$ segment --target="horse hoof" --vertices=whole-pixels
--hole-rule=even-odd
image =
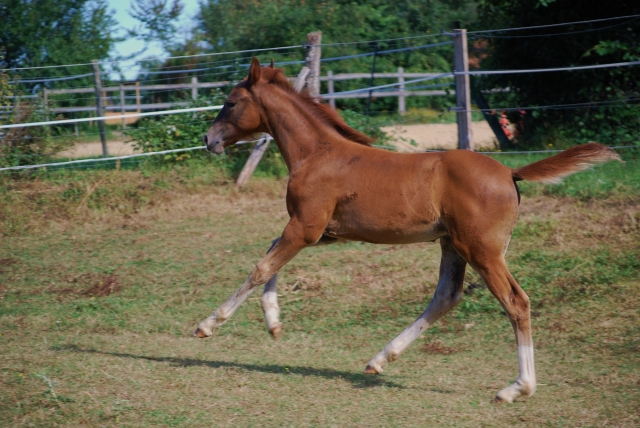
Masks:
[[[204,331],[199,328],[197,328],[193,335],[194,336],[200,338],[206,338],[210,336],[203,332]]]
[[[368,374],[379,375],[381,372],[369,365],[368,364],[364,371],[365,374]]]
[[[274,340],[277,341],[281,339],[284,331],[281,323],[279,323],[273,327],[269,329],[269,332]]]

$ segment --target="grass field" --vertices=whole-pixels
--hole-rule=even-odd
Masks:
[[[285,333],[282,340],[274,343],[265,329],[257,293],[210,339],[196,340],[190,336],[197,324],[239,286],[286,223],[285,179],[258,178],[245,190],[234,189],[230,177],[201,162],[169,169],[62,171],[0,181],[0,426],[436,426],[638,426],[640,422],[640,160],[629,154],[625,165],[613,164],[574,176],[556,188],[524,184],[520,216],[507,257],[511,271],[531,297],[539,390],[534,396],[505,406],[490,403],[497,391],[517,378],[517,357],[512,329],[500,306],[472,271],[467,273],[464,301],[418,340],[379,377],[361,374],[368,360],[415,319],[429,303],[438,277],[439,245],[379,246],[355,243],[307,249],[281,270],[279,294]],[[501,160],[512,165],[522,160],[516,156]]]

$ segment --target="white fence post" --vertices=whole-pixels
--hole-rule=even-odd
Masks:
[[[398,67],[397,72],[398,70],[398,83],[400,95],[399,93],[398,98],[398,112],[403,115],[406,111],[405,100],[404,90],[405,90],[404,80],[405,82],[404,76],[404,72],[403,67]]]
[[[462,72],[466,74],[456,74],[455,77],[457,103],[456,110],[458,129],[458,149],[473,150],[471,122],[470,80],[468,73],[468,63],[467,34],[465,29],[454,29],[454,66],[455,72],[460,73]]]

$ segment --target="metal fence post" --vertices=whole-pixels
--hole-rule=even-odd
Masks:
[[[468,73],[468,62],[467,35],[465,29],[454,29],[454,72],[464,74],[455,74],[456,94],[457,103],[456,110],[458,129],[458,149],[473,150],[471,122],[470,81]]]
[[[96,113],[98,117],[103,117],[102,96],[102,90],[100,74],[99,64],[98,60],[92,60],[93,68],[95,89],[96,103]],[[105,129],[104,122],[103,120],[97,120],[99,129],[100,135],[103,151],[103,156],[106,157],[108,156],[108,152]]]

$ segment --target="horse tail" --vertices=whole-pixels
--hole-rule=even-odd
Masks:
[[[555,184],[560,182],[565,177],[575,173],[589,168],[594,165],[614,160],[622,162],[618,154],[611,148],[595,142],[575,146],[564,151],[558,154],[522,167],[512,170],[512,174],[514,181],[524,180],[549,184]]]

